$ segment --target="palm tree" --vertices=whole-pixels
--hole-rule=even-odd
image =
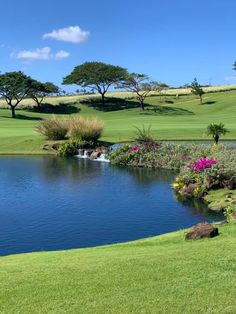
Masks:
[[[224,135],[229,132],[229,130],[225,128],[223,123],[216,124],[212,123],[207,127],[207,135],[212,137],[214,140],[215,144],[218,144],[219,139],[221,135]]]

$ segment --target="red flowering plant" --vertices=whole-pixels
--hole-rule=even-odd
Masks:
[[[131,146],[128,151],[128,153],[135,153],[139,151],[141,147],[142,146],[137,144],[132,146]]]
[[[193,163],[190,163],[186,165],[189,169],[193,170],[195,173],[199,173],[205,170],[211,168],[218,163],[217,162],[215,159],[208,159],[205,157],[201,157],[200,159]]]

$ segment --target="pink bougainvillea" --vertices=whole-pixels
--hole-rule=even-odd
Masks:
[[[128,151],[130,153],[135,153],[139,150],[140,146],[139,145],[135,145],[131,147]]]
[[[210,168],[214,166],[217,162],[215,159],[208,159],[205,157],[201,157],[200,159],[193,163],[187,165],[187,167],[193,170],[194,172],[199,173],[203,171],[207,168]]]

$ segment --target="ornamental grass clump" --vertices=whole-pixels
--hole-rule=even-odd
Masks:
[[[36,131],[41,134],[45,136],[48,140],[62,140],[66,138],[67,134],[69,129],[67,123],[65,119],[59,119],[54,116],[50,117],[52,118],[47,118],[42,120],[36,127]]]
[[[70,137],[74,139],[76,139],[76,138],[91,144],[91,145],[97,142],[101,135],[104,127],[104,125],[102,121],[95,119],[90,119],[92,120],[87,119],[77,118],[70,118],[72,119],[68,119],[69,133]]]

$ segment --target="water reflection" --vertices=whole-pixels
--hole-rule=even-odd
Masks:
[[[177,199],[170,186],[176,175],[171,171],[136,168],[122,168],[111,166],[107,163],[103,163],[75,158],[65,159],[52,156],[19,156],[7,157],[1,156],[0,164],[0,255],[23,252],[64,249],[93,246],[132,240],[164,233],[184,228],[203,221],[221,220],[222,218],[207,210],[206,204],[195,200]]]
[[[172,171],[163,169],[158,169],[160,170],[148,168],[132,167],[121,167],[113,166],[114,168],[128,175],[132,176],[133,179],[139,184],[144,185],[151,184],[154,182],[164,182],[168,183],[173,182],[174,179],[176,175],[176,173]]]

